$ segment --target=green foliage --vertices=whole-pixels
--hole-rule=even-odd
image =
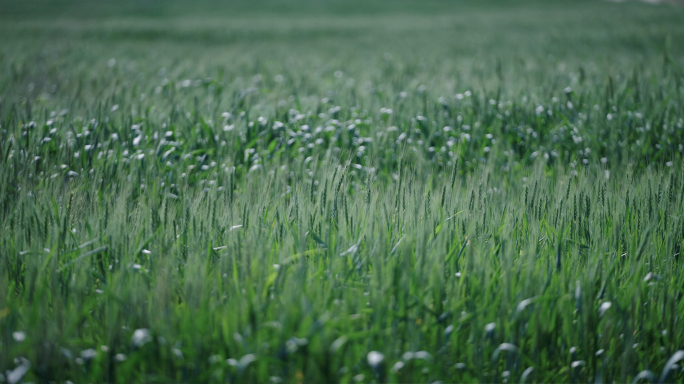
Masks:
[[[633,380],[682,382],[684,278],[681,250],[684,240],[684,36],[681,5],[594,2],[420,3],[266,2],[256,4],[203,2],[191,7],[182,2],[1,2],[0,16],[0,174],[0,381],[79,382],[627,382]]]

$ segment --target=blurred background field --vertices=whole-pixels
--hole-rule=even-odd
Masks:
[[[0,0],[0,382],[566,382],[682,382],[684,287],[681,253],[684,236],[684,27],[684,5],[677,3],[582,1],[166,1]]]
[[[562,1],[459,2],[435,1],[414,2],[410,1],[259,1],[253,2],[219,1],[31,1],[3,1],[0,17],[3,37],[2,62],[15,75],[3,79],[3,89],[16,85],[24,92],[27,84],[14,84],[15,76],[23,77],[24,81],[43,82],[69,89],[62,81],[70,80],[72,86],[94,79],[103,80],[108,57],[119,58],[122,81],[155,74],[163,67],[170,71],[168,75],[193,78],[216,77],[219,67],[231,77],[227,81],[260,73],[265,76],[291,72],[299,78],[304,72],[321,75],[340,70],[362,83],[397,68],[385,59],[388,53],[407,74],[404,87],[424,82],[437,92],[477,86],[492,88],[500,83],[494,72],[499,61],[505,87],[515,92],[532,87],[535,91],[549,86],[552,80],[567,83],[571,74],[578,76],[581,66],[589,79],[603,83],[608,75],[628,74],[636,68],[661,69],[664,54],[681,65],[684,36],[681,26],[683,7],[666,3],[655,5],[638,2]],[[326,78],[315,91],[331,91],[334,85]],[[37,86],[33,92],[46,91]]]

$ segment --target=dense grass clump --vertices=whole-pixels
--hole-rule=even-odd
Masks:
[[[595,2],[425,3],[266,2],[253,5],[228,2],[94,2],[75,1],[0,3],[0,35],[5,37],[0,49],[0,382],[485,382],[681,382],[684,378],[684,260],[684,36],[681,5]]]

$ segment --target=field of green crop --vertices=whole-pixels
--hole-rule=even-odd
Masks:
[[[684,77],[684,4],[583,1],[396,1],[290,0],[228,1],[0,0],[0,382],[88,383],[175,382],[287,383],[580,382],[684,382]]]

